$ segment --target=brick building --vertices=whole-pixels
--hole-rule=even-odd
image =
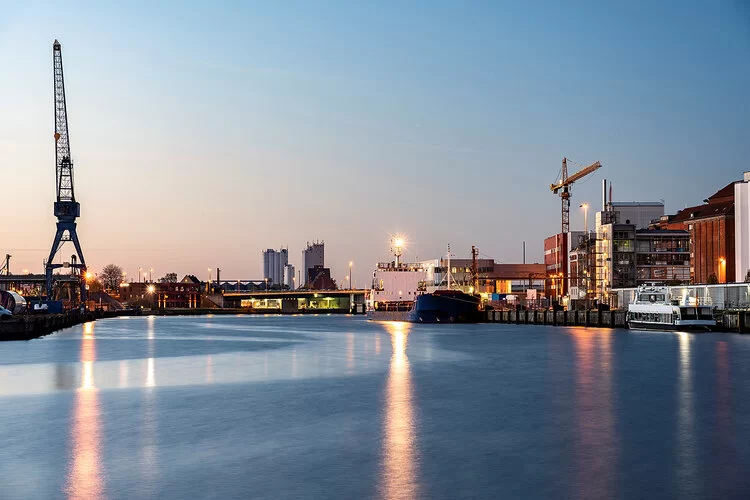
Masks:
[[[715,275],[719,283],[733,282],[737,280],[735,268],[735,182],[732,182],[706,199],[704,204],[686,208],[671,216],[662,218],[657,225],[665,229],[686,229],[690,236],[691,270],[691,282],[697,284],[707,283],[712,275]]]
[[[545,238],[544,243],[544,263],[548,279],[545,292],[547,297],[550,297],[555,300],[559,300],[568,293],[570,275],[569,272],[569,249],[577,247],[579,241],[584,235],[584,231],[572,231],[566,234],[561,233]]]
[[[120,288],[120,295],[121,301],[130,305],[140,304],[160,308],[196,308],[200,306],[200,283],[183,282],[176,283],[144,283],[134,282],[122,284]]]

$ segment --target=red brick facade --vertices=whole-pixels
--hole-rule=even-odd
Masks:
[[[715,274],[720,283],[736,281],[735,270],[734,225],[734,217],[723,215],[719,217],[699,220],[688,223],[691,239],[691,276],[693,283],[707,283],[711,275]]]

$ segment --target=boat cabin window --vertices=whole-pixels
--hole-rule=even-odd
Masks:
[[[698,310],[698,315],[699,319],[706,320],[714,320],[712,311],[710,307],[700,307]]]
[[[672,324],[675,318],[672,314],[652,313],[634,312],[630,312],[628,318],[630,321],[652,323],[659,323]]]
[[[652,303],[659,302],[664,302],[665,298],[665,294],[656,293],[652,293],[647,295],[647,300]]]
[[[686,320],[693,320],[697,319],[697,315],[696,308],[694,307],[681,307],[680,310],[681,315],[681,319]]]

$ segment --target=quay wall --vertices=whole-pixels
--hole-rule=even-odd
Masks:
[[[587,311],[574,310],[564,311],[530,310],[496,310],[485,312],[485,321],[491,323],[524,324],[559,326],[571,326],[613,328],[627,328],[626,311],[622,310],[600,311],[595,310]],[[750,311],[717,311],[717,331],[744,333],[750,333]]]
[[[497,311],[485,311],[485,321],[493,323],[525,324],[559,326],[584,326],[615,328],[626,328],[626,311],[574,311],[521,310],[519,311],[513,310]]]

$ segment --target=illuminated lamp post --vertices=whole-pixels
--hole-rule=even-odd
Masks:
[[[352,273],[353,261],[350,261],[349,264],[349,288],[352,289],[353,289],[352,278]]]

